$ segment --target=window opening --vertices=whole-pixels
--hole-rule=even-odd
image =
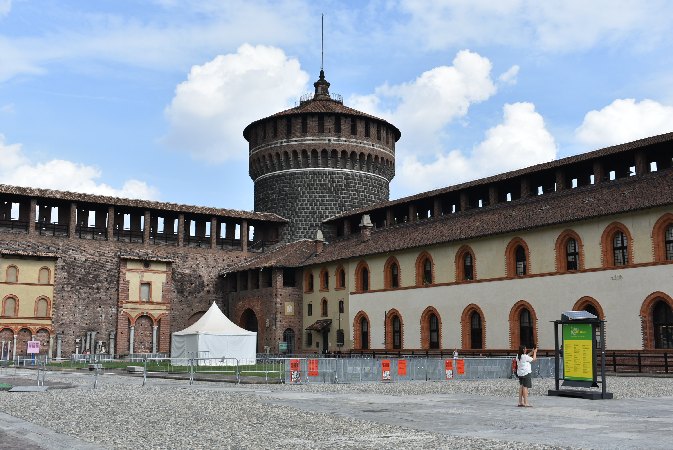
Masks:
[[[307,116],[302,116],[301,121],[301,129],[302,133],[306,134],[308,131],[308,120]]]
[[[665,256],[666,260],[673,260],[673,224],[668,226],[666,230],[665,237]]]
[[[577,241],[571,237],[567,242],[566,247],[566,270],[570,271],[574,271],[579,269],[579,257]]]
[[[628,240],[625,234],[621,231],[617,231],[613,238],[613,243],[614,265],[617,266],[622,266],[628,264]]]
[[[423,267],[424,267],[423,272],[423,283],[426,284],[431,284],[432,282],[432,264],[430,260],[429,259],[425,259]]]
[[[533,325],[530,312],[528,309],[523,309],[520,313],[520,343],[528,348],[535,348],[534,342]]]
[[[327,317],[328,315],[328,303],[326,299],[322,299],[321,304],[321,316],[323,317]]]
[[[151,285],[150,283],[141,283],[140,286],[140,300],[144,302],[148,302],[150,301],[150,297]]]
[[[364,349],[368,349],[369,347],[369,334],[368,327],[369,329],[369,324],[366,318],[362,317],[360,320],[361,348]]]
[[[47,317],[48,315],[48,302],[47,300],[42,298],[37,300],[36,310],[35,313],[36,317]]]
[[[318,114],[318,131],[319,133],[323,133],[325,132],[324,121],[324,115],[320,114],[319,116]]]
[[[522,276],[526,275],[527,271],[527,264],[525,251],[522,246],[517,246],[515,251],[516,273],[517,276]]]
[[[436,315],[434,313],[429,315],[429,345],[430,349],[439,349],[439,321]]]
[[[16,299],[13,297],[9,297],[4,300],[3,309],[3,315],[7,317],[15,317],[16,313]]]
[[[334,116],[334,130],[336,134],[341,134],[341,118],[339,115],[335,115],[337,116]]]
[[[311,310],[313,309],[312,306],[313,306],[312,303],[309,303],[307,306],[307,316],[312,316],[313,311]]]
[[[308,331],[306,335],[306,345],[307,347],[311,347],[313,343],[312,340],[312,332],[310,331]]]
[[[396,315],[392,317],[393,345],[393,349],[401,349],[401,322],[399,317]]]
[[[357,135],[357,122],[355,118],[351,118],[351,132],[350,130],[351,135]]]
[[[344,302],[343,300],[339,300],[339,313],[343,314],[345,312],[344,309]]]
[[[391,288],[398,288],[399,286],[399,271],[398,267],[396,263],[393,263],[390,268],[391,274]]]
[[[466,281],[473,280],[474,275],[473,268],[473,260],[472,255],[467,251],[463,257],[463,264],[464,280]]]
[[[368,291],[369,289],[369,272],[367,268],[363,268],[361,272],[362,290],[363,291]]]
[[[286,120],[286,137],[289,139],[292,133],[292,119],[291,117],[287,117]]]
[[[369,121],[365,121],[365,137],[370,137],[370,125]]]
[[[41,268],[39,272],[38,279],[38,284],[49,284],[50,280],[50,274],[49,269],[45,268]]]
[[[665,301],[661,300],[655,304],[653,311],[653,321],[655,348],[669,349],[673,348],[673,310]]]
[[[478,312],[474,311],[470,317],[470,341],[471,349],[479,349],[483,348],[482,335],[482,330],[481,317]]]

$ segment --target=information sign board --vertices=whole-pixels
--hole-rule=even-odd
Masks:
[[[406,376],[407,374],[407,361],[405,360],[398,360],[398,376]]]
[[[319,375],[319,372],[318,367],[319,363],[318,359],[309,359],[308,362],[308,376],[314,377]]]
[[[290,383],[300,383],[301,379],[300,364],[300,360],[298,359],[291,359],[290,362]]]
[[[563,365],[564,379],[568,380],[585,381],[594,381],[594,364],[592,324],[583,323],[577,324],[571,323],[562,325],[563,347]]]
[[[449,380],[453,379],[454,376],[453,371],[453,361],[449,359],[448,359],[446,360],[445,361],[445,377],[448,381]]]
[[[390,360],[383,360],[381,361],[382,373],[382,380],[385,381],[390,381],[391,379],[390,366]]]
[[[464,375],[465,371],[465,360],[463,359],[458,359],[456,363],[457,368],[456,366],[457,374],[460,375]]]
[[[40,348],[40,341],[28,341],[27,344],[27,353],[30,354],[39,354]]]

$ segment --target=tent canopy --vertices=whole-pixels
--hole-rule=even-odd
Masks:
[[[207,312],[195,323],[185,329],[172,334],[171,351],[171,358],[213,358],[201,361],[198,364],[227,365],[237,364],[235,360],[240,364],[252,364],[256,363],[257,333],[246,330],[236,325],[223,314],[217,305],[213,303]],[[215,358],[222,359],[218,362]]]

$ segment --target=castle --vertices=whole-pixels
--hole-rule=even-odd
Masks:
[[[671,349],[673,343],[673,133],[664,134],[389,202],[389,183],[395,174],[395,145],[402,134],[392,123],[344,106],[341,97],[331,94],[322,69],[313,94],[301,99],[299,106],[250,123],[242,133],[249,144],[249,172],[255,187],[255,212],[240,211],[0,185],[0,338],[3,358],[26,354],[27,341],[40,340],[42,352],[58,358],[84,352],[123,355],[169,352],[171,334],[195,322],[216,301],[234,322],[258,333],[258,351],[293,353],[360,350],[509,349],[525,343],[553,349],[553,328],[547,323],[560,318],[561,311],[584,309],[607,321],[606,347],[616,349]]]

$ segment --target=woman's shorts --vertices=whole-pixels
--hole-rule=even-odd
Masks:
[[[527,388],[532,388],[532,379],[531,374],[527,374],[527,375],[518,377],[519,379],[520,385]]]

